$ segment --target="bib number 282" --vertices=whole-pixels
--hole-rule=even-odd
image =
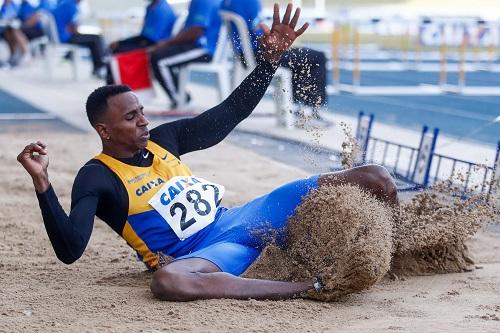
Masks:
[[[192,189],[186,192],[186,198],[188,202],[192,204],[195,212],[200,216],[205,216],[211,213],[212,209],[213,209],[209,201],[204,200],[200,192],[196,190]],[[180,216],[180,226],[181,232],[188,228],[196,222],[196,218],[193,217],[186,221],[187,213],[187,209],[185,205],[180,202],[175,202],[170,208],[170,215],[174,218],[180,209],[181,218]],[[219,189],[216,185],[210,184],[204,184],[200,187],[202,187],[203,191],[207,191],[209,188],[213,189],[214,195],[213,201],[218,206],[221,200],[219,197]]]
[[[153,196],[149,202],[171,227],[178,237],[182,240],[192,235],[205,227],[214,221],[215,215],[224,193],[224,187],[197,177],[192,176],[188,177],[173,177]]]

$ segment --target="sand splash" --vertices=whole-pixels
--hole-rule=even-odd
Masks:
[[[392,215],[390,209],[369,194],[352,185],[344,185],[333,187],[324,187],[310,193],[296,210],[296,214],[289,220],[286,231],[287,239],[286,247],[282,249],[270,244],[244,275],[248,277],[279,280],[298,281],[320,276],[325,286],[321,293],[309,293],[309,297],[329,301],[350,293],[367,289],[382,278],[390,268],[391,255],[393,247],[392,234]]]
[[[358,143],[356,139],[352,133],[352,129],[346,122],[341,122],[340,125],[342,131],[343,131],[345,138],[341,145],[342,149],[341,154],[341,164],[344,169],[348,169],[354,167],[354,165],[357,160],[360,153],[360,148]]]
[[[244,276],[265,279],[296,281],[309,279],[319,275],[326,285],[322,293],[309,293],[309,297],[324,300],[333,300],[343,295],[367,289],[389,272],[390,276],[458,272],[475,269],[465,242],[487,223],[499,223],[499,201],[494,199],[488,202],[484,196],[472,190],[462,194],[453,186],[456,178],[416,194],[410,201],[402,203],[397,209],[390,209],[360,188],[348,185],[322,188],[309,194],[297,208],[294,216],[289,219],[286,232],[288,241],[283,249],[272,244],[266,247],[261,255],[247,271]],[[360,153],[359,146],[348,124],[340,123],[345,139],[342,145],[342,168],[347,169],[354,166]],[[320,128],[310,127],[308,131],[314,143],[319,143]],[[300,113],[296,122],[299,127],[307,128],[309,117]],[[299,87],[301,97],[308,96],[309,86]],[[307,73],[302,73],[310,76],[310,67],[306,67]]]
[[[450,180],[438,184],[424,191],[418,193],[408,202],[402,203],[397,213],[396,222],[394,226],[394,243],[395,251],[391,271],[397,275],[444,273],[469,271],[474,269],[474,263],[469,254],[466,243],[477,231],[487,224],[492,223],[499,223],[499,212],[498,198],[489,198],[484,194],[474,192],[474,188],[465,192]]]
[[[319,275],[326,286],[321,293],[309,292],[307,297],[325,301],[335,300],[344,295],[368,289],[389,272],[391,276],[459,272],[474,270],[474,264],[468,253],[466,241],[487,223],[500,223],[498,199],[487,201],[484,195],[472,192],[455,195],[457,189],[448,182],[444,182],[417,194],[410,201],[402,203],[397,209],[391,209],[357,186],[348,185],[324,187],[310,193],[297,208],[294,216],[289,219],[286,232],[287,240],[285,247],[280,248],[273,244],[266,247],[261,255],[245,273],[245,277],[292,281],[307,280]]]

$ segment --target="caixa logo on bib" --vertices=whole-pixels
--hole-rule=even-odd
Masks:
[[[182,191],[187,188],[195,184],[201,182],[197,178],[193,177],[185,177],[187,178],[182,178],[176,181],[171,185],[169,185],[165,191],[160,195],[160,201],[163,205],[167,205]],[[171,184],[170,180],[168,184]]]

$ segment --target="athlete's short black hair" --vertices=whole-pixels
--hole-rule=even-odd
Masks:
[[[132,91],[130,87],[126,85],[106,85],[96,89],[88,96],[86,104],[86,110],[87,116],[91,125],[95,127],[95,125],[99,120],[102,115],[106,112],[108,98],[119,94],[128,92]]]

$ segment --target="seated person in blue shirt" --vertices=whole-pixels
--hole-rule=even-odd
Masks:
[[[12,0],[5,0],[0,8],[0,19],[5,22],[7,22],[11,20],[16,18],[19,7],[17,3]]]
[[[281,59],[280,66],[288,68],[292,71],[292,76],[293,98],[295,103],[299,103],[306,107],[311,108],[314,123],[322,126],[330,124],[319,116],[318,109],[326,104],[327,100],[326,91],[326,58],[323,52],[318,51],[303,47],[298,48],[292,48],[287,51]],[[262,7],[260,0],[224,0],[221,9],[233,12],[237,14],[243,18],[247,24],[251,42],[255,52],[257,48],[257,39],[263,34],[259,26],[261,19],[259,16]],[[234,26],[232,33],[234,50],[241,55],[242,51],[238,35]]]
[[[114,42],[110,46],[111,52],[116,53],[125,52],[133,50],[152,46],[161,40],[167,39],[171,37],[171,33],[176,19],[176,15],[171,7],[166,0],[151,0],[147,7],[142,30],[140,34],[129,38]]]
[[[48,11],[50,12],[56,8],[59,1],[57,0],[40,0],[38,7],[38,10],[43,10]]]
[[[84,34],[78,33],[77,28],[78,27],[77,18],[79,12],[78,5],[81,0],[61,0],[52,12],[56,22],[60,42],[65,43],[75,44],[89,49],[91,53],[93,68],[93,75],[101,77],[105,68],[104,55],[105,57],[104,45],[101,36],[92,34]]]
[[[180,32],[171,38],[161,41],[150,49],[151,55],[150,60],[154,75],[161,85],[169,97],[174,108],[182,102],[178,93],[178,68],[186,65],[192,62],[209,62],[212,58],[215,48],[221,23],[218,11],[221,4],[221,0],[192,0],[189,6],[188,15],[184,26]]]
[[[151,0],[147,7],[142,30],[139,35],[118,41],[113,42],[110,46],[110,51],[114,54],[131,51],[137,49],[151,47],[161,40],[167,39],[171,37],[171,33],[176,19],[176,15],[166,0]],[[114,84],[109,65],[106,78],[107,84]]]
[[[29,41],[43,36],[44,34],[43,28],[38,14],[37,13],[37,7],[31,5],[29,1],[23,0],[21,4],[17,10],[16,17],[21,26],[12,25],[7,28],[4,33],[4,36],[9,46],[11,54],[9,60],[10,65],[14,66],[18,65],[22,62],[28,61],[31,57],[28,43]]]
[[[17,18],[17,14],[19,7],[13,0],[5,0],[0,8],[0,18],[1,22],[0,27],[0,37],[6,40],[10,52],[11,58],[10,57],[9,62],[11,61],[12,57],[15,53],[15,49],[16,41],[12,39],[12,34],[8,33],[7,32],[12,24]]]

